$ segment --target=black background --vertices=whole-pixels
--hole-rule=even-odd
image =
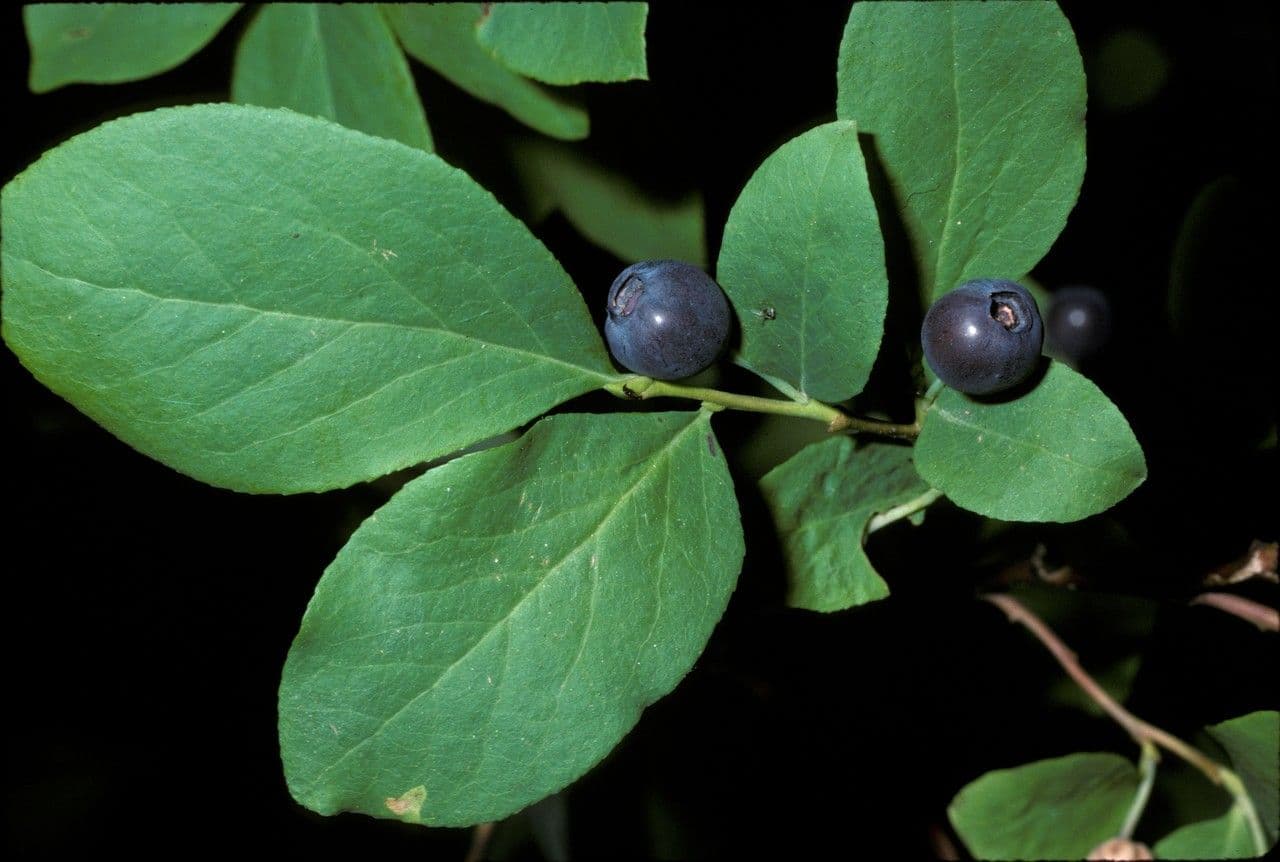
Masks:
[[[1046,287],[1091,282],[1114,299],[1119,339],[1090,373],[1127,414],[1149,458],[1150,480],[1110,514],[1075,526],[1020,526],[984,539],[979,518],[939,505],[921,535],[899,526],[876,536],[870,552],[895,592],[892,600],[825,617],[783,609],[776,553],[751,485],[738,473],[749,559],[730,609],[696,668],[674,694],[653,706],[614,753],[566,793],[575,856],[735,856],[744,851],[925,856],[954,791],[986,770],[1079,750],[1133,751],[1117,727],[1044,701],[1038,687],[1057,672],[1037,644],[971,595],[1042,541],[1100,591],[1145,595],[1160,603],[1130,704],[1141,715],[1178,733],[1256,709],[1274,708],[1275,639],[1214,611],[1183,606],[1203,572],[1242,553],[1252,538],[1276,538],[1275,412],[1275,17],[1267,6],[1213,4],[1187,10],[1066,3],[1091,79],[1087,172],[1081,197],[1062,236],[1035,274]],[[275,691],[285,653],[317,578],[354,527],[388,496],[385,483],[318,495],[258,498],[203,486],[131,450],[34,381],[6,349],[0,358],[6,404],[4,657],[6,846],[25,853],[256,848],[318,853],[407,851],[424,858],[462,858],[468,830],[427,830],[351,815],[323,819],[292,803],[282,779],[275,733]],[[651,82],[579,88],[593,116],[588,149],[662,193],[703,188],[713,260],[727,211],[756,165],[787,138],[834,117],[836,56],[848,5],[780,5],[776,9],[655,4],[647,26]],[[71,86],[38,97],[25,90],[28,56],[18,10],[3,13],[4,181],[52,146],[111,117],[171,104],[225,100],[242,12],[212,44],[180,68],[146,81],[116,86]],[[519,210],[520,196],[503,154],[520,125],[414,65],[439,152]],[[1172,245],[1198,191],[1223,175],[1238,180],[1207,248],[1190,328],[1175,335],[1165,317]],[[1094,99],[1103,43],[1125,27],[1144,32],[1168,58],[1169,79],[1150,102],[1110,111]],[[621,263],[555,217],[537,229],[596,308]],[[1096,630],[1074,645],[1084,657],[1107,642],[1109,605],[1100,599]],[[893,411],[892,369],[880,369],[866,400]],[[499,826],[498,845],[537,859],[519,824]],[[720,421],[730,453],[753,424]],[[908,307],[894,336],[909,342],[914,323]],[[614,409],[609,400],[585,399],[571,409]]]

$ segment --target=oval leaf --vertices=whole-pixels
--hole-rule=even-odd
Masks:
[[[846,400],[861,391],[867,380],[882,338],[888,291],[882,240],[855,124],[838,122],[818,127],[784,144],[761,165],[743,190],[727,221],[716,276],[737,310],[742,335],[741,362],[756,371],[782,379],[815,398],[828,401]]]
[[[958,505],[987,516],[1010,521],[1074,521],[1101,512],[1125,498],[1147,477],[1142,449],[1120,411],[1091,381],[1060,363],[1051,363],[1044,378],[1024,396],[1002,402],[980,402],[946,388],[928,410],[915,449],[916,466],[923,478]]]
[[[1233,805],[1227,813],[1215,818],[1180,827],[1155,844],[1152,849],[1156,859],[1187,860],[1257,858],[1261,855],[1255,849],[1247,819],[1239,808]]]
[[[890,590],[873,567],[862,546],[871,517],[920,496],[929,490],[911,465],[911,448],[886,444],[870,444],[857,450],[849,437],[838,437],[807,447],[761,479],[761,487],[783,541],[788,570],[788,605],[819,611],[837,611],[886,597]]]
[[[386,801],[420,785],[426,789],[420,819],[426,824],[461,825],[496,820],[564,787],[601,759],[634,726],[643,708],[671,690],[693,665],[726,605],[742,561],[743,542],[732,484],[705,413],[564,415],[544,419],[518,442],[453,461],[414,481],[360,527],[322,578],[285,665],[280,697],[281,748],[290,789],[303,805],[325,814],[344,810],[389,817]]]
[[[1083,859],[1099,844],[1118,834],[1140,783],[1137,767],[1118,755],[1106,753],[1081,753],[988,772],[959,791],[948,809],[950,821],[974,858],[989,860],[1026,859]]]
[[[208,44],[240,7],[240,3],[146,4],[32,4],[23,7],[23,17],[31,54],[29,89],[40,94],[71,83],[117,83],[149,77],[176,67]]]
[[[1085,166],[1085,81],[1082,63],[1069,23],[1054,3],[903,3],[855,3],[845,31],[839,55],[837,114],[871,135],[914,243],[923,296],[929,301],[970,277],[1018,277],[1037,263],[1060,233],[1079,193]]]
[[[286,111],[231,105],[208,105],[157,111],[106,124],[51,151],[2,191],[4,339],[37,378],[135,448],[208,483],[255,492],[290,492],[346,486],[445,453],[526,422],[554,405],[615,378],[578,292],[545,247],[466,175],[421,150]]]
[[[707,261],[704,209],[701,195],[695,192],[677,200],[659,200],[621,174],[613,172],[571,146],[539,139],[520,142],[515,148],[513,160],[536,215],[541,219],[557,208],[583,236],[625,261],[672,259],[684,261],[705,269]]]
[[[476,37],[483,48],[509,69],[548,84],[571,85],[586,82],[611,82],[648,78],[645,51],[645,29],[648,7],[644,2],[583,3],[492,3],[476,29]]]
[[[1280,712],[1271,710],[1255,712],[1208,727],[1206,731],[1223,747],[1254,805],[1264,830],[1272,844],[1280,832]]]
[[[473,96],[496,105],[530,127],[553,137],[569,140],[585,138],[590,130],[587,112],[536,83],[515,73],[488,55],[475,40],[475,28],[482,15],[482,5],[467,3],[439,4],[387,4],[383,8],[405,51]]]
[[[232,100],[267,107],[284,107],[337,122],[345,126],[431,151],[432,143],[425,116],[405,57],[377,6],[272,3],[261,8],[239,43],[232,80]]]

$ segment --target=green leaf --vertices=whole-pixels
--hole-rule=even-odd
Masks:
[[[499,3],[491,5],[476,29],[476,37],[483,48],[509,69],[548,84],[571,85],[586,82],[612,82],[647,78],[645,47],[645,29],[648,7],[644,2],[583,3]]]
[[[928,490],[911,465],[910,447],[871,443],[857,450],[849,437],[837,437],[806,448],[767,474],[759,483],[783,542],[788,570],[789,589],[787,601],[790,606],[825,612],[841,610],[887,597],[889,589],[873,567],[863,547],[871,517],[920,496]]]
[[[717,269],[718,279],[737,310],[742,338],[740,361],[754,370],[782,379],[815,398],[828,401],[846,400],[861,391],[868,378],[882,338],[888,291],[882,240],[855,124],[838,122],[817,127],[784,144],[761,165],[743,190],[727,221]]]
[[[923,478],[958,505],[992,518],[1015,521],[1074,521],[1103,511],[1126,497],[1147,477],[1143,452],[1122,414],[1091,381],[1059,363],[1051,363],[1044,378],[1033,389],[1016,399],[1000,402],[980,402],[946,388],[928,410],[915,449],[916,466]]]
[[[674,201],[660,200],[631,182],[622,174],[613,172],[572,147],[543,140],[527,140],[516,145],[513,159],[538,220],[557,208],[578,231],[593,242],[625,261],[678,259],[706,269],[707,263],[703,200],[696,192]]]
[[[413,481],[359,529],[323,576],[285,665],[280,698],[281,748],[290,790],[303,805],[325,814],[344,810],[389,817],[386,801],[420,785],[427,790],[420,820],[426,824],[463,825],[499,819],[567,785],[600,760],[634,726],[643,708],[669,692],[690,669],[727,604],[743,557],[743,541],[732,484],[705,412],[560,416],[545,418],[518,442],[455,460]]]
[[[1280,830],[1280,711],[1259,711],[1207,727],[1206,731],[1221,745],[1230,758],[1232,767],[1243,783],[1270,841],[1274,843]]]
[[[24,5],[23,17],[31,54],[29,88],[40,94],[71,83],[117,83],[150,77],[180,65],[209,43],[240,7],[240,3],[144,4],[54,4]]]
[[[51,151],[4,188],[1,209],[4,339],[38,379],[138,450],[208,483],[254,492],[293,492],[346,486],[442,454],[517,426],[569,398],[616,379],[576,289],[545,247],[466,175],[423,151],[287,111],[232,105],[206,105],[151,112],[108,123]]]
[[[433,144],[408,64],[387,23],[376,6],[272,3],[262,7],[240,41],[233,74],[232,97],[235,102],[271,107],[281,107],[332,120],[353,129],[388,138],[430,151]]]
[[[586,111],[540,85],[513,72],[490,57],[475,40],[475,28],[482,15],[481,4],[447,3],[443,4],[387,4],[383,8],[404,49],[412,56],[433,69],[476,98],[495,104],[528,126],[555,138],[577,140],[588,136],[589,123]]]
[[[950,821],[974,858],[989,860],[1018,859],[1084,859],[1095,846],[1118,834],[1138,787],[1139,775],[1135,765],[1117,755],[1108,753],[1080,753],[1059,758],[1039,761],[1014,768],[990,771],[960,790],[947,810]]]
[[[1152,852],[1157,859],[1196,859],[1256,858],[1259,854],[1255,850],[1246,817],[1236,805],[1225,814],[1216,818],[1187,825],[1176,830],[1152,846]]]
[[[1057,238],[1078,195],[1085,167],[1085,77],[1070,25],[1054,3],[903,3],[855,3],[845,30],[839,56],[837,116],[858,122],[860,131],[871,136],[915,246],[923,297],[928,301],[972,277],[1016,277],[1030,270]]]

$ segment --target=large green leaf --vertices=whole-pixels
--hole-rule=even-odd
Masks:
[[[915,449],[916,466],[922,477],[958,505],[989,517],[1017,521],[1074,521],[1102,511],[1124,498],[1146,478],[1146,468],[1142,450],[1122,414],[1092,382],[1061,363],[1051,363],[1045,377],[1024,396],[1001,402],[980,402],[946,388],[928,410]]]
[[[387,805],[422,787],[421,823],[459,825],[501,818],[570,783],[602,758],[636,722],[643,708],[671,690],[689,670],[726,606],[743,557],[743,541],[731,481],[705,412],[657,414],[565,415],[546,418],[516,443],[458,459],[412,482],[359,529],[322,578],[287,660],[280,694],[281,746],[289,786],[297,799],[318,812],[357,811],[384,817],[399,813]]]
[[[862,546],[871,517],[920,496],[929,489],[912,467],[910,447],[874,443],[857,449],[851,439],[841,436],[808,447],[767,474],[760,484],[784,544],[789,580],[788,604],[817,611],[837,611],[886,597],[890,590],[874,569]]]
[[[1079,193],[1085,165],[1085,81],[1082,63],[1069,23],[1054,3],[902,3],[855,3],[844,34],[839,57],[837,115],[855,121],[863,133],[871,135],[914,243],[923,296],[929,300],[971,277],[998,276],[1014,278],[1030,270],[1056,240]]]
[[[1247,820],[1241,810],[1235,805],[1228,812],[1216,818],[1183,826],[1168,835],[1153,846],[1152,851],[1157,859],[1191,859],[1195,860],[1239,858],[1255,858],[1259,856],[1254,846]]]
[[[567,3],[492,3],[476,29],[477,40],[493,57],[513,71],[550,84],[569,85],[587,82],[608,82],[647,78],[645,47],[645,26],[648,9],[647,2],[598,3],[594,2]]]
[[[1273,845],[1280,830],[1280,711],[1259,711],[1207,727],[1207,731],[1223,748],[1229,756],[1233,770],[1238,773],[1254,805],[1265,832]]]
[[[541,219],[557,208],[588,239],[627,262],[658,259],[677,259],[706,269],[707,261],[703,200],[696,192],[674,201],[657,199],[619,173],[614,172],[570,146],[540,139],[520,142],[514,149],[514,162],[536,218]]]
[[[1139,772],[1133,764],[1118,755],[1106,753],[1081,753],[987,773],[960,790],[947,810],[952,824],[974,858],[989,860],[1020,859],[1084,859],[1095,846],[1118,834],[1139,785]]]
[[[737,311],[741,330],[740,360],[752,369],[782,379],[819,400],[840,401],[859,393],[867,381],[882,338],[888,291],[882,238],[854,123],[838,122],[817,127],[784,144],[761,165],[743,190],[727,221],[717,269],[718,279]]]
[[[132,446],[200,480],[249,492],[291,492],[344,486],[451,451],[525,422],[558,403],[615,378],[579,295],[549,251],[466,175],[421,150],[283,110],[229,104],[159,110],[106,124],[54,149],[4,188],[2,202],[4,339],[36,377]]]
[[[388,24],[376,6],[272,3],[261,8],[242,38],[236,58],[232,82],[232,97],[235,102],[271,107],[285,107],[311,115],[331,119],[350,128],[393,139],[429,151],[432,143],[425,116],[408,65]]]
[[[144,4],[28,4],[22,11],[31,54],[29,85],[33,92],[46,92],[71,83],[117,83],[149,77],[177,66],[208,44],[240,7],[240,3]]]
[[[483,13],[481,4],[447,3],[442,4],[387,4],[383,8],[404,49],[411,55],[433,69],[476,98],[495,104],[522,122],[547,135],[568,140],[584,139],[590,130],[587,112],[544,87],[513,72],[490,56],[476,41],[475,28]]]

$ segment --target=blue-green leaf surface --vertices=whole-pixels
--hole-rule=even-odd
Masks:
[[[647,2],[595,2],[529,3],[492,3],[477,25],[476,38],[485,50],[509,69],[548,84],[569,85],[587,82],[608,82],[647,78],[645,47],[645,26],[648,9]]]
[[[741,334],[740,361],[758,372],[779,378],[820,401],[840,401],[856,395],[864,387],[880,345],[888,294],[882,238],[854,123],[838,122],[820,126],[784,144],[759,167],[729,213],[716,274],[737,313]]]
[[[404,49],[412,56],[433,69],[473,96],[496,105],[527,125],[547,135],[566,140],[585,139],[590,128],[586,111],[553,91],[512,71],[491,57],[476,41],[475,29],[483,14],[482,4],[446,3],[442,4],[387,4],[383,8]]]
[[[389,804],[413,788],[424,788],[421,823],[462,825],[499,819],[567,785],[600,760],[637,721],[643,708],[671,690],[691,667],[725,608],[742,562],[743,542],[732,484],[705,412],[653,414],[561,415],[544,419],[519,441],[452,461],[409,484],[356,532],[320,581],[286,663],[280,693],[281,748],[290,789],[301,803],[321,813],[356,811],[380,817],[400,815]]]
[[[1153,845],[1152,851],[1157,859],[1191,860],[1254,858],[1258,857],[1246,818],[1238,806],[1233,805],[1227,813],[1215,818],[1186,825],[1177,829]]]
[[[51,151],[5,187],[0,204],[4,339],[37,378],[135,448],[205,482],[251,492],[291,492],[343,486],[441,455],[519,425],[570,398],[616,378],[578,292],[545,247],[466,175],[423,151],[292,112],[236,105],[209,105],[156,111],[108,123]]]
[[[999,402],[979,402],[948,387],[928,409],[915,449],[915,463],[922,477],[956,504],[989,517],[1015,521],[1073,521],[1101,512],[1123,499],[1147,477],[1142,449],[1121,412],[1091,381],[1056,361],[1034,388],[1019,397]]]
[[[22,9],[31,55],[29,86],[36,93],[46,92],[71,83],[116,83],[146,78],[168,70],[184,62],[211,41],[242,4],[236,3],[149,4],[112,3],[98,4],[29,4]]]
[[[924,298],[928,301],[971,277],[1016,277],[1030,270],[1053,244],[1078,196],[1085,165],[1085,81],[1082,63],[1069,22],[1053,2],[855,3],[846,26],[839,57],[837,116],[858,122],[860,132],[869,135],[891,183],[894,199],[912,237]]]
[[[986,773],[960,790],[947,809],[950,821],[974,858],[987,860],[1084,859],[1094,847],[1117,835],[1138,788],[1139,774],[1134,764],[1113,753],[1081,753]]]
[[[1226,751],[1230,759],[1232,768],[1240,777],[1252,801],[1269,840],[1274,844],[1280,831],[1280,711],[1259,711],[1207,727],[1207,731]]]
[[[792,606],[818,611],[837,611],[886,597],[890,591],[869,560],[862,546],[871,517],[920,496],[929,489],[912,467],[910,447],[874,443],[857,449],[851,439],[841,436],[807,447],[766,475],[760,484],[783,542],[789,581],[787,602]]]
[[[406,59],[377,5],[292,4],[271,3],[259,10],[240,42],[232,78],[232,99],[241,103],[286,108],[335,121],[350,128],[393,139],[430,151],[431,137]]]

